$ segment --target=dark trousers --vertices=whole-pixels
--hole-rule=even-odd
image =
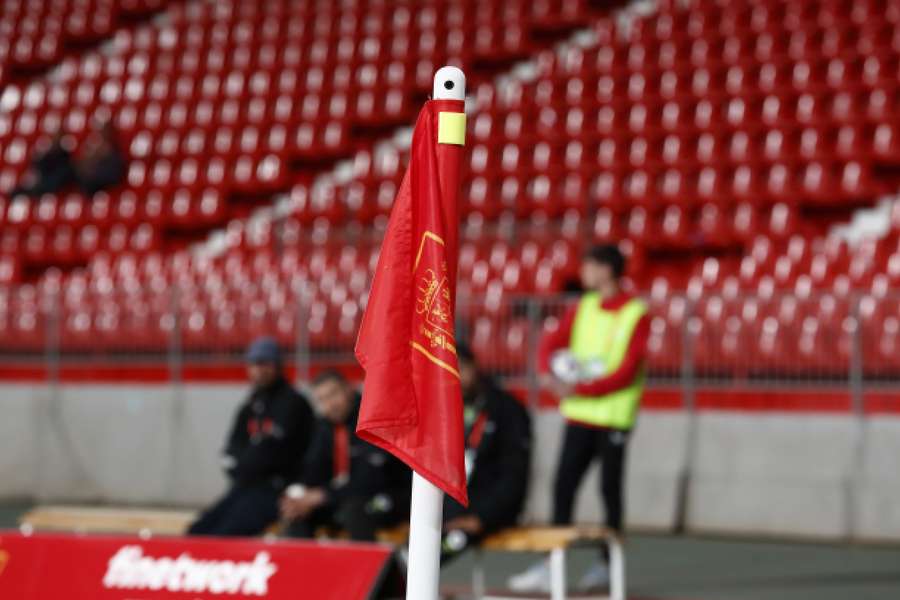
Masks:
[[[234,486],[215,504],[201,515],[188,529],[188,535],[231,536],[254,536],[263,533],[267,527],[277,520],[279,492],[267,482],[255,485],[245,486]]]
[[[375,541],[377,530],[390,527],[399,523],[405,515],[394,508],[383,510],[375,510],[368,498],[357,497],[350,498],[335,506],[324,507],[313,511],[306,519],[296,519],[285,526],[283,534],[287,537],[298,538],[313,538],[319,528],[339,529],[347,532],[352,540],[359,541]]]
[[[554,499],[553,522],[557,525],[571,524],[576,493],[588,468],[595,458],[601,461],[600,493],[605,505],[607,527],[617,531],[622,531],[624,522],[623,489],[627,439],[628,432],[601,429],[569,423],[566,427],[563,444],[556,473],[554,489]]]

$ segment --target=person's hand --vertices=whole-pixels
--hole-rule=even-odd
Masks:
[[[562,381],[554,375],[547,373],[539,375],[539,382],[540,388],[561,399],[566,397],[572,395],[574,387],[573,385]]]
[[[280,512],[283,519],[290,520],[306,518],[311,512],[320,506],[325,503],[326,497],[325,491],[320,488],[314,488],[306,491],[304,495],[298,498],[291,498],[287,496],[282,496],[280,503]]]
[[[560,399],[570,396],[573,392],[574,386],[570,384],[563,382],[556,377],[550,374],[542,374],[539,378],[540,387],[554,396]]]
[[[287,496],[282,496],[279,502],[279,512],[282,519],[287,520],[293,520],[299,517],[302,507],[301,498],[291,498]]]
[[[572,395],[575,387],[571,384],[563,382],[555,378],[549,389],[552,394],[561,400]]]
[[[324,504],[326,500],[326,492],[321,488],[314,488],[307,491],[302,497],[298,499],[299,503],[297,507],[298,514],[296,518],[305,518],[316,509]]]
[[[460,530],[473,535],[479,534],[483,529],[483,525],[480,519],[477,515],[472,514],[468,515],[464,515],[450,520],[444,525],[444,529],[448,531],[455,530]]]
[[[543,373],[539,375],[538,382],[540,388],[545,390],[550,391],[557,380],[552,374],[548,373]]]

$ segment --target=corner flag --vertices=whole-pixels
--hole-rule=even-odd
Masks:
[[[356,346],[356,355],[366,374],[357,432],[360,437],[391,452],[425,478],[461,503],[467,505],[462,404],[454,328],[458,250],[458,188],[465,133],[464,101],[453,99],[432,99],[425,104],[418,117],[413,134],[410,162],[394,204]],[[454,83],[448,79],[445,83],[450,91]]]

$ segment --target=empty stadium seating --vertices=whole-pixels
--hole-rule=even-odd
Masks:
[[[53,2],[40,0],[12,0],[4,3],[0,15],[0,29],[3,33],[0,49],[0,88],[11,79],[15,71],[29,71],[56,65],[70,47],[98,41],[108,37],[125,22],[157,11],[168,4],[168,0],[62,0]]]
[[[377,139],[380,130],[410,123],[438,65],[451,62],[467,66],[527,59],[531,74],[473,79],[462,196],[464,242],[459,260],[462,329],[497,371],[520,371],[539,332],[515,304],[520,296],[554,297],[576,276],[579,254],[589,243],[618,241],[631,257],[630,284],[647,295],[654,310],[650,360],[657,373],[678,373],[684,366],[683,336],[702,341],[690,357],[698,374],[747,377],[785,370],[825,377],[848,373],[855,333],[865,339],[864,369],[873,376],[900,372],[896,351],[900,324],[894,292],[900,279],[899,213],[895,209],[889,235],[853,245],[828,233],[831,226],[896,189],[900,164],[900,129],[893,110],[900,98],[900,3],[890,0],[785,2],[779,0],[660,2],[655,13],[617,19],[581,0],[522,2],[440,0],[389,7],[383,2],[302,3],[172,3],[162,21],[134,29],[96,26],[94,36],[112,36],[106,51],[62,60],[53,76],[7,88],[0,100],[0,189],[20,177],[36,140],[59,123],[80,139],[97,108],[111,111],[130,159],[127,185],[89,200],[75,193],[32,200],[0,198],[0,281],[18,282],[36,267],[88,265],[68,273],[50,269],[27,287],[0,291],[4,347],[38,352],[45,342],[49,298],[59,305],[60,343],[65,350],[162,350],[175,338],[186,351],[237,349],[249,336],[273,330],[287,346],[304,330],[316,351],[346,353],[353,343],[382,232],[409,155],[403,145]],[[179,232],[217,231],[221,245],[202,254],[178,247]],[[288,211],[246,218],[235,197],[261,194]],[[549,50],[538,34],[579,27],[582,32]],[[326,160],[349,159],[342,176]]]
[[[123,235],[109,235],[115,225],[133,226],[136,220],[160,230],[143,249],[170,248],[166,232],[171,228],[194,231],[221,226],[241,211],[230,210],[228,198],[235,194],[263,195],[288,187],[298,176],[290,167],[349,155],[370,139],[364,128],[408,124],[429,87],[434,69],[448,61],[462,64],[526,57],[537,48],[530,35],[533,30],[571,27],[587,19],[582,0],[498,2],[447,1],[391,5],[381,2],[321,3],[173,2],[159,23],[134,29],[96,25],[103,15],[146,10],[163,3],[156,1],[109,2],[102,10],[91,3],[21,3],[21,12],[37,6],[35,21],[48,26],[63,18],[66,32],[90,14],[93,37],[112,37],[104,51],[61,61],[53,76],[6,89],[0,101],[0,145],[4,149],[0,172],[0,189],[8,189],[23,175],[37,139],[61,127],[79,141],[87,135],[91,117],[100,110],[111,113],[130,162],[125,189],[114,190],[99,203],[75,195],[45,198],[38,218],[25,203],[5,201],[0,220],[1,225],[45,247],[38,253],[9,259],[39,268],[83,259],[97,249],[119,250]],[[31,60],[19,56],[18,46],[41,45],[23,34],[10,51],[14,65]],[[63,56],[57,51],[40,54],[40,64],[53,64]],[[83,251],[69,251],[69,240],[87,236]],[[15,20],[11,23],[34,37],[42,36]],[[62,205],[65,228],[54,230]]]

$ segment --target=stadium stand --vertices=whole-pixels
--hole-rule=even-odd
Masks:
[[[174,2],[153,25],[115,31],[103,51],[63,60],[50,76],[3,91],[1,188],[15,182],[39,133],[59,121],[78,138],[98,106],[111,110],[131,159],[126,187],[88,199],[73,193],[31,201],[3,199],[1,277],[26,286],[6,291],[1,323],[10,350],[37,351],[46,343],[46,299],[59,298],[61,349],[165,350],[175,334],[185,351],[234,349],[275,323],[280,340],[292,345],[303,322],[314,351],[347,352],[352,345],[381,232],[406,161],[406,147],[389,136],[396,126],[409,123],[437,64],[506,66],[524,60],[506,76],[476,76],[469,116],[470,161],[464,176],[464,241],[459,295],[479,300],[461,309],[464,330],[495,369],[521,372],[534,337],[514,298],[557,295],[574,277],[580,251],[588,242],[617,240],[630,255],[632,285],[648,295],[655,312],[650,361],[656,373],[677,373],[684,361],[680,340],[686,325],[698,343],[693,358],[695,375],[742,376],[779,372],[833,376],[849,372],[853,329],[860,326],[866,338],[864,368],[873,377],[898,372],[898,316],[890,293],[900,279],[896,208],[887,235],[852,244],[831,230],[896,190],[900,144],[893,109],[898,97],[900,5],[889,1],[745,2],[660,2],[650,14],[615,15],[580,0],[517,2],[434,1],[388,10],[383,3]],[[185,248],[213,231],[209,243]],[[561,33],[570,37],[548,50]],[[262,201],[271,210],[251,212]]]
[[[451,59],[469,63],[527,57],[535,48],[527,36],[533,26],[562,27],[575,22],[584,10],[580,0],[559,2],[442,2],[404,5],[397,9],[380,2],[367,3],[197,2],[172,4],[160,22],[136,30],[117,30],[103,51],[60,63],[50,78],[7,88],[3,96],[5,158],[0,183],[6,190],[23,172],[37,137],[60,126],[77,139],[85,137],[89,117],[102,107],[110,112],[131,160],[126,188],[92,201],[77,195],[45,198],[38,206],[12,199],[5,208],[4,225],[28,249],[25,261],[40,266],[82,261],[100,251],[168,249],[162,228],[195,231],[222,225],[241,211],[229,210],[228,198],[240,193],[265,196],[298,178],[289,168],[298,161],[313,163],[348,155],[368,137],[365,131],[409,123],[436,67]]]
[[[49,195],[34,203],[21,198],[3,201],[4,257],[1,272],[7,281],[17,281],[49,265],[64,267],[94,261],[88,272],[101,272],[105,262],[127,265],[138,260],[148,274],[160,260],[167,261],[173,228],[202,233],[238,214],[227,200],[242,191],[266,192],[284,185],[288,178],[284,164],[347,154],[366,137],[352,133],[361,128],[407,123],[414,113],[413,98],[428,86],[434,66],[454,55],[467,62],[508,60],[527,56],[534,48],[524,32],[532,24],[544,31],[571,27],[584,10],[580,2],[495,4],[441,3],[390,10],[383,5],[337,8],[326,4],[312,5],[192,3],[170,7],[165,23],[116,33],[106,52],[62,63],[51,79],[35,81],[24,89],[8,88],[3,96],[9,141],[2,179],[8,186],[21,175],[38,132],[54,128],[65,111],[65,131],[83,137],[89,115],[99,107],[110,110],[132,160],[126,188],[87,199],[77,194]],[[36,297],[29,289],[12,326],[20,350],[37,349],[43,336],[32,299],[65,285],[65,298],[81,308],[62,317],[62,348],[74,351],[82,341],[122,340],[116,315],[101,319],[97,304],[111,305],[109,297],[82,304],[81,272],[61,277],[54,270],[40,280]],[[135,325],[137,349],[165,347],[158,314]],[[184,338],[190,348],[194,331],[209,339],[203,319],[192,310]],[[230,334],[227,323],[219,340],[245,340],[246,328]],[[239,220],[227,230],[241,237]],[[137,302],[135,312],[144,312],[147,302]],[[185,265],[183,252],[172,260]]]
[[[65,0],[54,2],[14,0],[4,3],[0,17],[0,27],[4,33],[3,43],[0,47],[0,87],[14,79],[17,74],[39,71],[57,64],[70,50],[108,38],[119,27],[131,21],[145,17],[163,8],[168,4],[167,0]]]

